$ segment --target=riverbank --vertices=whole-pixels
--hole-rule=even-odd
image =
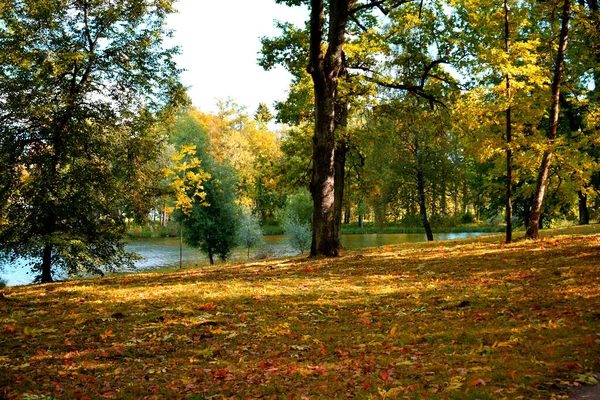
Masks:
[[[341,227],[341,234],[345,235],[356,234],[425,234],[424,228],[420,227],[409,227],[396,225],[386,226],[377,226],[371,223],[367,223],[362,228],[355,224],[343,224]],[[172,237],[178,237],[179,233],[176,226],[161,227],[141,226],[132,225],[127,230],[127,235],[130,239],[145,238]],[[434,234],[453,233],[470,233],[474,232],[485,233],[497,233],[504,232],[505,227],[501,225],[465,224],[463,225],[444,227],[438,227],[433,229]],[[283,227],[276,225],[269,225],[261,227],[264,236],[279,236],[285,234]]]
[[[5,289],[0,309],[0,397],[12,399],[32,395],[60,398],[217,398],[304,397],[328,399],[365,398],[495,399],[500,398],[551,399],[567,394],[575,387],[596,382],[593,372],[600,370],[600,264],[600,226],[544,231],[542,241],[521,240],[504,246],[500,235],[431,243],[414,243],[344,252],[342,258],[311,259],[296,257],[186,269],[182,271],[113,276],[107,278]]]

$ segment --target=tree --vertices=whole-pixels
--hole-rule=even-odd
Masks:
[[[237,245],[245,247],[247,250],[247,258],[250,259],[250,250],[255,247],[263,243],[263,234],[257,218],[253,216],[249,210],[243,209],[239,216],[239,226],[237,234],[237,239],[236,241]]]
[[[224,261],[228,259],[236,243],[238,224],[237,212],[235,202],[235,176],[229,167],[216,163],[207,163],[207,171],[212,175],[204,184],[205,200],[208,205],[197,202],[193,204],[191,212],[188,216],[183,217],[183,236],[186,243],[191,246],[200,248],[208,256],[210,264],[214,264],[214,257],[217,256]]]
[[[528,238],[537,239],[542,205],[546,188],[549,170],[552,159],[554,142],[556,138],[559,122],[560,98],[560,91],[569,31],[569,26],[571,15],[571,0],[565,0],[562,12],[560,32],[558,38],[559,40],[554,69],[551,92],[552,103],[549,118],[549,122],[546,135],[548,140],[547,147],[543,152],[541,166],[540,164],[536,187],[531,205],[530,216],[528,223],[526,235]]]
[[[181,198],[175,217],[183,223],[183,239],[190,246],[199,248],[208,256],[210,263],[214,264],[215,255],[224,260],[228,258],[235,244],[238,222],[235,200],[236,175],[231,166],[222,163],[213,157],[214,152],[211,141],[207,132],[208,128],[203,123],[205,116],[194,108],[190,108],[179,115],[170,136],[171,143],[176,147],[176,153],[184,156],[178,163],[180,169],[186,169],[186,179],[182,180],[181,189],[176,192]]]
[[[134,256],[126,252],[122,240],[126,216],[144,218],[161,173],[155,164],[164,135],[157,125],[168,120],[174,109],[185,101],[184,89],[178,80],[178,70],[172,58],[176,50],[162,48],[163,38],[168,34],[164,21],[173,10],[171,1],[149,2],[139,0],[110,2],[83,0],[67,2],[56,0],[33,0],[28,2],[5,0],[0,8],[0,168],[3,172],[0,181],[0,250],[14,257],[26,257],[42,282],[51,282],[53,270],[59,267],[70,273],[81,271],[103,274],[103,270],[132,265]]]
[[[173,165],[167,170],[167,174],[172,177],[170,185],[174,194],[174,207],[180,211],[179,217],[180,221],[179,233],[180,237],[180,259],[179,266],[182,267],[183,245],[183,227],[181,219],[190,214],[194,203],[201,205],[209,205],[204,202],[206,194],[203,190],[203,182],[210,178],[210,174],[206,173],[200,166],[202,161],[196,156],[196,144],[191,143],[186,145],[182,145],[178,152],[172,156]]]

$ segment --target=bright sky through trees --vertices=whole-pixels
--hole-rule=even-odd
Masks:
[[[291,77],[287,71],[280,67],[268,72],[258,66],[256,60],[261,47],[260,36],[276,36],[279,32],[274,26],[274,20],[288,21],[300,25],[309,17],[306,9],[275,4],[274,0],[223,0],[215,1],[189,0],[179,0],[175,5],[180,12],[169,17],[169,27],[174,30],[174,39],[167,44],[181,46],[181,55],[176,58],[180,67],[186,70],[182,75],[183,84],[190,87],[188,92],[195,106],[204,112],[213,112],[217,110],[216,99],[230,97],[253,113],[261,102],[267,104],[271,109],[274,101],[285,99]]]

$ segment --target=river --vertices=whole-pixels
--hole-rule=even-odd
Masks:
[[[175,238],[150,238],[146,239],[137,239],[127,244],[127,250],[136,252],[144,258],[136,263],[137,270],[150,270],[168,267],[177,267],[179,263],[179,240]],[[342,243],[345,248],[356,249],[413,242],[422,242],[427,240],[424,234],[354,234],[352,235],[342,235]],[[279,257],[298,254],[286,242],[284,236],[264,236],[264,246],[258,249],[252,249],[250,253],[251,257],[258,255],[270,257]],[[6,281],[9,286],[29,284],[33,279],[21,262],[11,265],[4,265],[4,270],[0,272],[0,276]],[[199,250],[183,245],[183,266],[208,265],[208,258]],[[480,232],[470,232],[468,233],[440,233],[435,235],[435,240],[452,240],[489,234]],[[247,249],[237,248],[232,255],[233,260],[247,260]]]

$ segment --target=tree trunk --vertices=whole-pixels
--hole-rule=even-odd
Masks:
[[[350,224],[351,220],[351,211],[350,207],[346,207],[344,215],[344,219],[343,223],[346,224]]]
[[[434,240],[432,231],[427,216],[425,196],[425,186],[423,174],[422,170],[419,167],[417,170],[417,176],[419,204],[420,215],[426,234],[428,242]]]
[[[214,258],[212,249],[209,245],[208,247],[208,253],[209,261],[210,265],[214,265]]]
[[[506,93],[508,105],[506,112],[506,196],[506,234],[505,241],[507,244],[512,242],[512,221],[513,217],[512,202],[512,150],[511,146],[512,136],[512,130],[511,115],[512,109],[510,104],[511,96],[511,83],[510,76],[507,72],[506,77]],[[506,0],[504,0],[505,22],[505,50],[508,55],[510,51],[510,41],[509,8]]]
[[[326,53],[323,55],[323,42],[325,21],[324,0],[311,0],[310,33],[310,62],[308,70],[312,77],[314,85],[315,109],[315,129],[313,139],[313,172],[311,186],[314,208],[312,225],[313,229],[312,236],[311,255],[338,256],[339,241],[336,235],[335,190],[334,186],[335,178],[334,152],[335,142],[335,104],[338,81],[338,77],[343,67],[343,56],[342,52],[350,6],[354,4],[356,0],[331,0],[329,6],[328,40]]]
[[[43,251],[42,264],[42,268],[41,283],[48,283],[53,281],[51,270],[52,258],[52,253],[53,247],[49,244],[45,244]]]
[[[552,106],[550,116],[550,121],[547,134],[548,144],[548,149],[544,151],[531,207],[529,221],[526,234],[527,238],[536,239],[539,237],[539,224],[548,175],[552,159],[554,142],[558,128],[561,79],[563,70],[565,53],[567,45],[571,8],[571,0],[565,0],[562,15],[561,31],[559,37],[559,45],[553,79],[552,86]]]
[[[415,140],[414,149],[415,149],[416,161],[417,165],[416,166],[417,181],[418,199],[420,216],[426,233],[427,240],[432,241],[434,240],[432,231],[427,216],[425,193],[425,181],[423,172],[422,167],[420,146],[418,140]]]
[[[588,225],[589,223],[589,211],[587,205],[587,195],[583,194],[580,190],[578,193],[579,201],[579,225]]]

